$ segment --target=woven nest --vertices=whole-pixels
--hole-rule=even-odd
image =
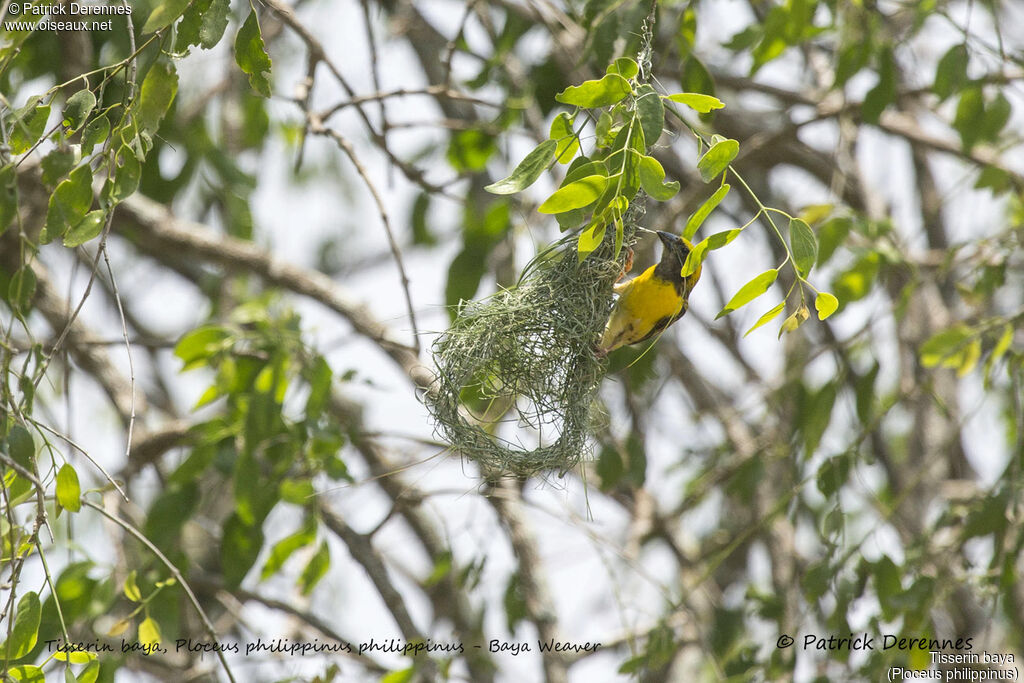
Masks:
[[[605,371],[604,360],[595,354],[595,345],[606,324],[612,302],[612,286],[622,271],[625,248],[614,258],[614,229],[610,225],[602,245],[580,264],[578,260],[575,237],[566,238],[538,256],[526,269],[518,284],[483,300],[464,305],[449,330],[438,338],[432,349],[439,377],[426,402],[435,419],[437,432],[455,451],[481,464],[484,476],[527,476],[552,469],[563,475],[587,453],[594,397]],[[625,219],[624,244],[631,247],[642,204],[637,203]]]

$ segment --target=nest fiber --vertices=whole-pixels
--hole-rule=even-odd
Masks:
[[[561,475],[576,464],[587,450],[592,404],[604,372],[604,361],[595,354],[595,345],[606,323],[612,302],[612,286],[621,273],[625,249],[615,259],[613,244],[614,230],[610,225],[602,245],[586,259],[579,263],[575,236],[562,241],[532,261],[515,287],[502,290],[484,300],[465,304],[453,324],[432,346],[438,372],[437,383],[427,400],[439,434],[455,451],[480,463],[485,476],[525,476],[556,469]],[[627,215],[624,242],[628,246],[633,243],[635,218]]]

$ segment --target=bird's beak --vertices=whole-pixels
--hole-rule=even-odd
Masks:
[[[658,231],[656,233],[663,244],[667,252],[678,253],[683,260],[689,252],[689,248],[680,236],[664,231]]]
[[[664,245],[668,248],[679,242],[679,238],[673,234],[663,231],[657,231],[656,233],[659,238]]]

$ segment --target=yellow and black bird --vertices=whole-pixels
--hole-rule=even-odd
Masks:
[[[684,315],[688,307],[688,297],[701,275],[701,267],[685,279],[681,274],[682,267],[693,245],[685,239],[665,231],[657,231],[664,248],[660,262],[650,267],[640,275],[626,282],[617,284],[613,287],[619,296],[609,317],[606,328],[598,345],[597,352],[600,357],[622,346],[642,342],[659,333]]]

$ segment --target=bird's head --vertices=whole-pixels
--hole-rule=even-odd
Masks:
[[[685,286],[683,288],[686,295],[691,291],[701,276],[701,269],[699,265],[694,273],[685,278],[681,277],[681,271],[684,263],[693,246],[688,240],[672,233],[657,230],[657,235],[663,244],[664,249],[658,270],[664,269],[667,280],[678,282],[681,278]]]

